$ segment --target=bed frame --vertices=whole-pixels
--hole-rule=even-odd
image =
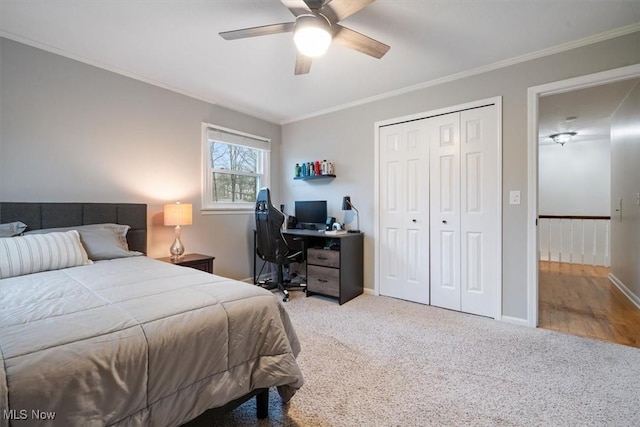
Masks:
[[[64,227],[104,223],[113,223],[129,225],[131,227],[127,234],[129,249],[145,253],[147,252],[147,205],[132,203],[91,203],[71,202],[67,203],[37,202],[0,202],[0,223],[6,223],[20,221],[27,224],[29,230]],[[188,422],[184,426],[193,427],[210,424],[211,419],[231,411],[253,397],[256,396],[257,418],[263,419],[268,417],[269,389],[257,389],[221,407],[210,409],[193,420]]]

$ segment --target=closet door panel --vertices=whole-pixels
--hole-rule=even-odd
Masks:
[[[460,311],[460,157],[459,153],[460,137],[460,113],[453,113],[428,119],[430,140],[430,228],[431,238],[430,242],[431,254],[431,304],[441,307]]]
[[[380,233],[380,293],[384,295],[429,304],[429,217],[428,166],[429,144],[424,121],[417,121],[381,127],[379,137],[380,145]]]
[[[461,237],[461,311],[492,317],[496,315],[497,293],[500,288],[498,265],[499,243],[497,239],[499,227],[500,189],[498,185],[498,150],[495,106],[489,106],[461,112],[461,141],[460,148],[461,170]]]

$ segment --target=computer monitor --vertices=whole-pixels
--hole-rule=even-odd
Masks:
[[[301,228],[309,228],[313,229],[324,226],[327,216],[327,201],[295,201],[295,215],[297,223],[300,224]]]

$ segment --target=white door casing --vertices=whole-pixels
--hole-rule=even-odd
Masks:
[[[428,304],[429,300],[429,216],[428,165],[429,143],[425,122],[420,120],[380,128],[379,142],[382,153],[380,168],[380,184],[382,188],[380,202],[380,243],[384,254],[380,259],[380,294],[393,297]]]
[[[537,327],[538,319],[538,266],[539,262],[538,231],[538,154],[539,146],[538,123],[538,100],[540,96],[545,96],[616,82],[627,79],[640,77],[640,63],[627,66],[540,85],[528,88],[527,98],[528,102],[528,170],[527,205],[528,209],[527,222],[527,319],[509,317],[512,323],[526,324],[531,327]]]

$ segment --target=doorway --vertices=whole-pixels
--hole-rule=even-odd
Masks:
[[[535,327],[539,326],[539,304],[541,296],[539,287],[541,274],[539,269],[540,257],[539,224],[540,218],[539,167],[539,136],[540,116],[539,109],[541,97],[590,88],[640,77],[640,65],[636,65],[618,69],[530,88],[528,94],[529,118],[529,135],[528,139],[529,151],[528,221],[528,320],[529,326]],[[552,266],[548,264],[545,276]],[[593,277],[604,274],[600,272]]]

